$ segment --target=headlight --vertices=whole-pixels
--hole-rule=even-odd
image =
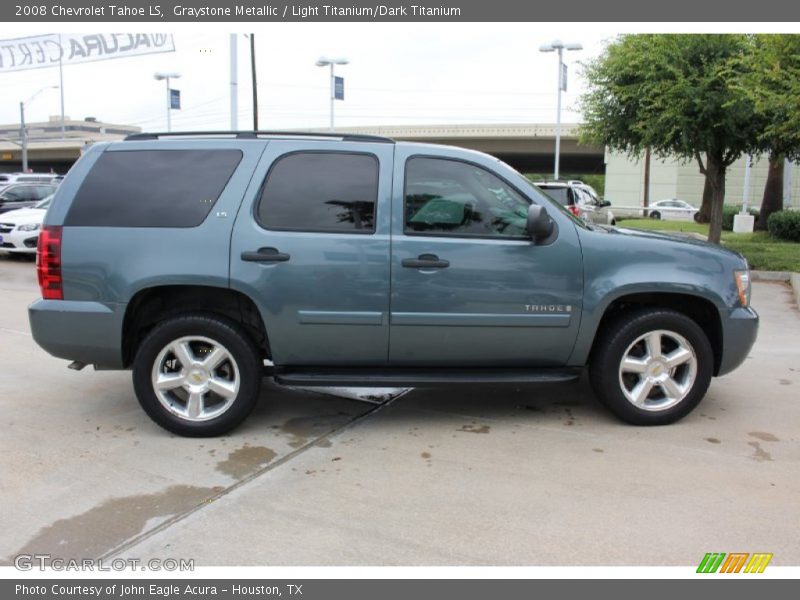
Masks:
[[[735,279],[740,303],[744,307],[749,306],[751,291],[751,283],[749,270],[739,270],[734,272]]]
[[[40,229],[41,225],[36,223],[32,223],[30,224],[24,224],[19,226],[18,229],[20,231],[35,231]]]

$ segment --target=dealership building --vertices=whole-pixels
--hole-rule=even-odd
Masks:
[[[699,207],[704,187],[704,178],[696,161],[662,160],[653,157],[650,162],[650,201],[655,202],[660,200],[677,198]],[[604,196],[614,205],[627,206],[640,206],[642,202],[645,176],[644,160],[633,160],[625,155],[606,151],[606,168]],[[726,179],[726,204],[740,205],[744,202],[747,158],[742,158],[729,167]],[[752,159],[748,184],[749,205],[760,207],[768,171],[768,159],[764,157]],[[784,207],[800,208],[800,171],[795,164],[787,161],[784,170]]]
[[[55,172],[64,175],[80,156],[86,146],[96,142],[118,140],[142,130],[138,127],[101,122],[91,117],[81,120],[72,120],[66,116],[62,124],[61,116],[52,116],[48,121],[26,123],[28,138],[28,168],[35,172]],[[0,125],[0,172],[13,172],[21,170],[22,158],[22,146],[19,123]]]

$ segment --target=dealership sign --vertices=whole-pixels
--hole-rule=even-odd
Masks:
[[[99,33],[97,34],[53,34],[7,40],[0,40],[0,73],[57,66],[101,60],[175,51],[172,34]]]

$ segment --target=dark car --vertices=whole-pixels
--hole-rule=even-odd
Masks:
[[[0,214],[13,210],[32,207],[45,198],[56,192],[57,185],[51,184],[12,184],[0,191]]]

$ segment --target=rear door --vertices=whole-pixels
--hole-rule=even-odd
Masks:
[[[394,145],[387,143],[359,143],[308,139],[302,141],[276,140],[269,143],[245,196],[234,227],[231,249],[231,286],[255,299],[265,323],[275,364],[281,365],[382,365],[388,361],[389,310],[390,202]]]

